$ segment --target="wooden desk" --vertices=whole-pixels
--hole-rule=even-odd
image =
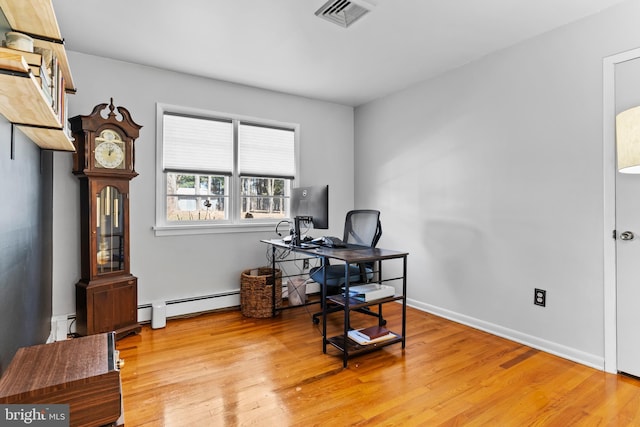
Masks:
[[[122,423],[121,387],[114,333],[106,333],[19,349],[0,380],[0,403],[7,404],[70,404],[70,426],[100,426]]]

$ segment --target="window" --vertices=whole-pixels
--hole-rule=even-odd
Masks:
[[[191,228],[195,226],[216,228],[272,224],[289,217],[289,197],[296,170],[296,157],[297,125],[277,123],[256,119],[242,118],[158,105],[158,180],[157,229],[168,228]]]

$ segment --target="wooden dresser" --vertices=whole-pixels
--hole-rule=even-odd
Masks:
[[[20,348],[0,380],[0,403],[7,404],[23,403],[44,404],[70,404],[70,426],[98,426],[123,424],[121,390],[118,353],[115,348],[115,338],[113,332],[29,347]]]

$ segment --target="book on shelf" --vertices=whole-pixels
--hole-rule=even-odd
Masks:
[[[361,335],[360,330],[350,330],[348,333],[348,337],[352,340],[361,345],[367,345],[374,344],[386,341],[392,339],[399,337],[393,333],[388,331],[388,333],[384,335],[378,337],[374,339],[368,339],[365,335]]]
[[[60,74],[57,62],[57,58],[54,54],[52,57],[51,70],[52,94],[53,102],[52,106],[54,110],[54,112],[58,113],[59,102],[58,91]]]
[[[35,78],[39,85],[41,90],[45,96],[49,106],[50,105],[52,104],[52,99],[50,86],[46,79],[43,74],[43,76],[36,76]]]
[[[58,94],[60,82],[58,60],[53,50],[47,47],[39,46],[34,46],[34,55],[38,54],[41,58],[41,63],[39,73],[32,68],[33,73],[37,77],[41,77],[43,91],[50,102],[49,103],[57,116],[59,113],[59,96]]]
[[[72,135],[69,122],[68,119],[68,111],[67,92],[65,91],[63,92],[64,102],[64,107],[62,113],[62,120],[63,130],[66,135],[71,139],[72,139]]]
[[[372,340],[386,335],[391,331],[381,326],[377,325],[357,330],[357,333],[367,339]]]
[[[41,64],[45,71],[50,77],[52,73],[52,58],[54,54],[52,49],[46,47],[38,46],[34,46],[34,53],[40,55],[42,59],[41,60]]]
[[[366,302],[388,297],[395,296],[395,288],[391,286],[379,284],[366,284],[364,285],[353,286],[349,287],[349,297],[361,300]]]
[[[51,88],[51,82],[50,77],[47,70],[44,65],[39,67],[34,66],[30,66],[32,72],[39,84],[41,89],[48,101],[51,106],[53,101],[52,99]]]

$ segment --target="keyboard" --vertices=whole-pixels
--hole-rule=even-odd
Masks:
[[[312,244],[316,244],[327,247],[346,247],[346,245],[340,238],[332,236],[323,236],[323,237],[315,239],[311,241]]]

